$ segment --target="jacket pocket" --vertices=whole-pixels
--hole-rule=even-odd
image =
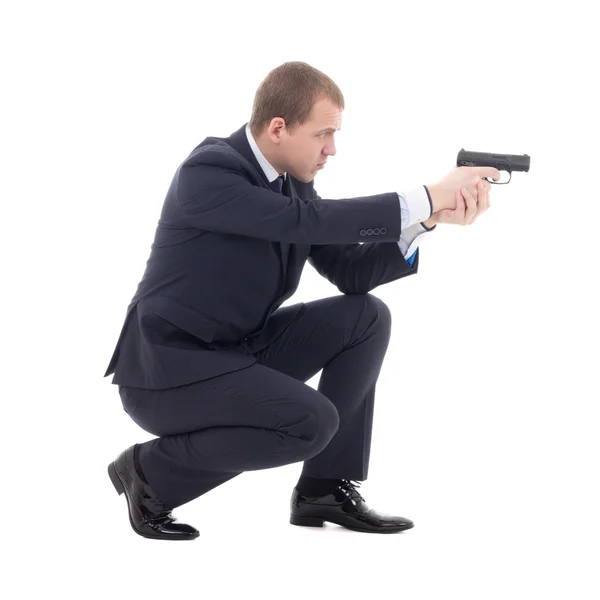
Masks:
[[[152,312],[156,315],[168,321],[172,324],[181,329],[207,342],[212,342],[220,325],[218,321],[196,309],[181,302],[160,294],[153,299],[152,304]]]

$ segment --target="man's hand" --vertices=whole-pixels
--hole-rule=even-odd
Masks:
[[[454,168],[443,178],[432,185],[426,186],[429,191],[432,207],[432,212],[435,213],[445,209],[456,209],[456,191],[465,188],[475,197],[477,197],[477,183],[487,177],[499,182],[500,176],[500,171],[493,167],[482,167],[460,166]]]
[[[456,204],[454,209],[443,209],[434,214],[431,218],[435,219],[436,223],[467,225],[473,224],[479,216],[490,207],[489,192],[492,184],[485,180],[481,180],[477,185],[477,190],[476,197],[470,194],[465,187],[455,193]]]

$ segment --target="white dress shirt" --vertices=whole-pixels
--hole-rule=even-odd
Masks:
[[[430,217],[432,208],[424,185],[414,189],[398,193],[401,216],[401,235],[398,244],[403,256],[412,265],[417,248],[427,233],[433,229],[428,229],[421,223]],[[245,130],[249,144],[259,164],[262,168],[269,182],[273,182],[280,174],[267,160],[259,149],[248,125]],[[284,180],[288,174],[284,173]]]

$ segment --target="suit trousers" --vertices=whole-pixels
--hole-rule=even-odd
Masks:
[[[260,349],[247,348],[257,356],[257,362],[249,367],[201,381],[169,389],[155,390],[119,386],[123,409],[142,429],[158,437],[139,445],[139,463],[145,477],[159,499],[172,508],[191,501],[243,472],[271,468],[304,460],[302,475],[318,478],[345,478],[359,481],[367,479],[369,460],[376,384],[389,342],[391,330],[391,311],[381,299],[369,293],[335,296],[301,304],[298,314],[278,336]],[[317,391],[305,383],[322,370]],[[282,307],[271,315],[272,320],[290,307]],[[260,346],[260,335],[252,344]]]

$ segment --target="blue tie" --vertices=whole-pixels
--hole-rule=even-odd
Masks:
[[[282,191],[283,183],[284,179],[284,175],[280,175],[278,178],[271,182],[270,183],[271,188],[276,192],[279,193],[283,192]]]

